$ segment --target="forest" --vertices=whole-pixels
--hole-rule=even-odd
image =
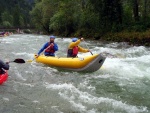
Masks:
[[[82,36],[96,39],[100,39],[100,38],[111,41],[127,41],[133,43],[138,43],[142,44],[149,45],[150,39],[150,30],[149,32],[150,24],[150,1],[148,0],[74,0],[40,0],[36,0],[35,5],[31,12],[32,20],[35,26],[40,30],[44,31],[48,33],[53,33],[64,36]]]
[[[33,24],[31,24],[31,19],[30,12],[32,9],[32,8],[34,1],[32,0],[0,0],[0,28],[10,28],[14,27],[12,28],[23,27],[29,27]]]
[[[21,0],[15,3],[16,0],[12,0],[9,4],[4,4],[7,0],[1,0],[1,5],[4,7],[0,7],[2,9],[0,13],[1,15],[0,22],[2,26],[35,26],[36,30],[41,31],[47,34],[53,33],[54,34],[68,37],[69,36],[81,36],[94,39],[102,39],[110,41],[127,41],[133,43],[137,43],[147,45],[149,45],[150,39],[150,0],[34,0],[34,4],[32,0]]]

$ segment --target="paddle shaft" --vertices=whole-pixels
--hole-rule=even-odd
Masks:
[[[27,62],[31,62],[35,60],[36,58],[37,57],[33,58],[32,60],[28,60]]]
[[[19,63],[21,62],[9,61],[8,64],[11,63]]]
[[[85,44],[88,49],[89,50],[89,48],[84,40],[83,40]],[[92,53],[90,54],[92,55],[94,54],[90,51],[88,52]]]
[[[15,61],[10,61],[7,63],[11,63]]]

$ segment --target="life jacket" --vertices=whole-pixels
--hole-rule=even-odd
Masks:
[[[68,49],[68,52],[67,57],[76,57],[78,53],[78,46],[74,46],[76,47],[73,47],[73,49]]]
[[[73,49],[72,55],[75,56],[77,56],[78,52],[78,46],[75,46]]]
[[[50,46],[51,43],[49,43],[49,45],[45,50],[45,52],[52,53],[54,53],[55,52],[54,47],[55,46]]]

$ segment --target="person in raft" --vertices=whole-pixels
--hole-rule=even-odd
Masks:
[[[0,74],[4,74],[6,72],[3,70],[9,70],[9,62],[4,63],[1,59],[0,62]]]
[[[47,56],[55,56],[55,51],[58,51],[58,47],[56,43],[54,42],[55,38],[55,36],[50,36],[50,41],[45,43],[41,49],[39,51],[37,57],[44,51],[44,55]]]
[[[81,43],[80,42],[84,40],[83,38],[77,39],[79,38],[72,38],[72,42],[69,44],[67,53],[67,57],[77,57],[78,52],[84,52],[82,53],[90,52],[90,50],[82,48],[83,47],[77,46]]]

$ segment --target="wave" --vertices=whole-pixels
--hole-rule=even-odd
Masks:
[[[72,104],[72,108],[73,106],[77,111],[82,112],[88,112],[90,110],[93,110],[93,106],[99,106],[99,108],[103,109],[102,112],[106,112],[109,109],[113,109],[115,113],[116,110],[117,111],[124,112],[122,111],[129,113],[148,112],[147,107],[142,106],[138,106],[130,105],[125,102],[123,102],[119,100],[115,100],[110,98],[102,97],[97,97],[92,95],[87,92],[80,91],[80,90],[71,84],[63,83],[65,84],[50,84],[46,83],[45,86],[48,89],[52,90],[56,90],[60,93],[57,93],[63,98]],[[96,109],[95,107],[94,113],[98,111],[97,107]],[[92,106],[91,109],[89,109],[90,107],[91,106]]]

